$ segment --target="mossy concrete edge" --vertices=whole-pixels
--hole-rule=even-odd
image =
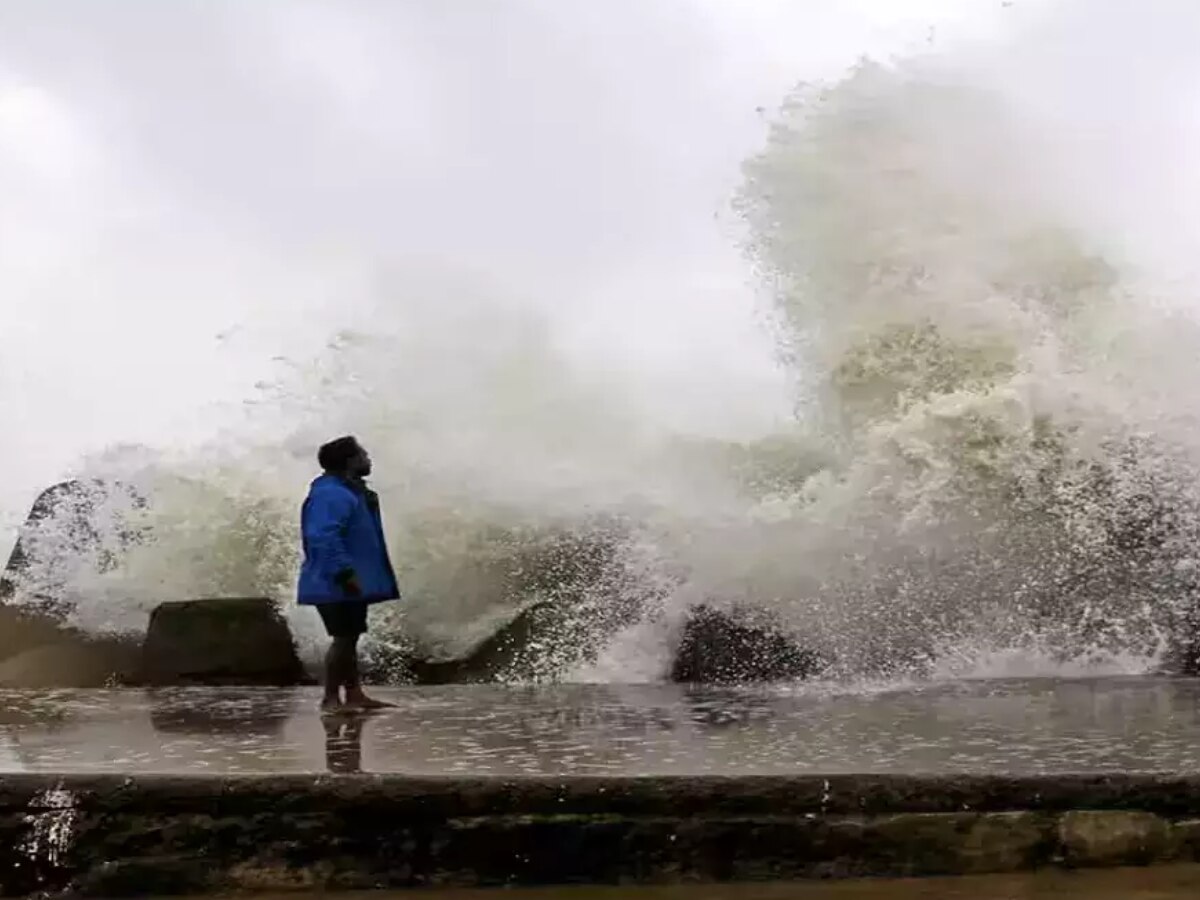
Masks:
[[[327,891],[418,886],[712,881],[1000,873],[1050,866],[1095,867],[1200,861],[1200,779],[1170,775],[1006,777],[993,776],[653,777],[420,778],[401,776],[90,776],[0,775],[0,894],[14,897],[42,891],[113,897],[134,894],[190,894],[295,890]]]

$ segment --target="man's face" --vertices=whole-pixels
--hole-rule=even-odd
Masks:
[[[350,476],[362,478],[370,475],[372,471],[372,462],[370,456],[364,448],[359,447],[357,454],[350,460],[348,468]]]

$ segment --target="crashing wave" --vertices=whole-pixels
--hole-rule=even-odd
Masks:
[[[798,384],[797,422],[788,432],[742,443],[678,434],[640,415],[627,391],[583,376],[562,361],[536,322],[463,301],[381,309],[372,335],[342,335],[311,365],[294,366],[252,411],[260,436],[215,454],[119,473],[152,500],[146,509],[128,510],[149,536],[125,550],[123,565],[70,576],[75,612],[143,609],[148,602],[222,593],[290,598],[296,565],[295,509],[311,470],[307,449],[332,433],[355,432],[370,446],[407,602],[379,613],[382,648],[415,641],[430,658],[452,659],[534,608],[542,618],[505,673],[513,679],[665,677],[691,607],[759,609],[828,664],[828,674],[851,677],[969,671],[971,658],[1108,659],[1141,669],[1186,652],[1195,612],[1199,465],[1191,411],[1165,382],[1195,383],[1197,325],[1144,304],[1119,271],[1041,202],[1020,116],[1003,95],[936,66],[862,64],[836,85],[803,86],[782,106],[762,151],[747,163],[738,206],[749,228],[748,249],[773,297],[785,357]],[[316,639],[315,624],[293,615],[302,638]],[[112,464],[86,475],[112,476]]]

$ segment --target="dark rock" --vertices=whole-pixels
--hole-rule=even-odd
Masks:
[[[555,616],[553,611],[544,604],[521,612],[508,623],[473,648],[465,655],[457,659],[431,660],[415,658],[408,660],[407,668],[414,683],[425,685],[494,682],[513,671],[538,637],[552,629]]]
[[[890,873],[907,875],[936,874],[963,874],[1018,871],[1033,868],[1049,859],[1052,845],[1051,818],[1028,811],[984,813],[908,813],[885,817],[867,823],[862,836],[871,842],[870,852],[878,861],[877,865]]]
[[[136,678],[140,641],[129,635],[90,635],[66,626],[49,614],[12,606],[0,606],[0,687],[13,688],[95,688],[128,683]]]
[[[612,635],[636,621],[655,600],[654,588],[630,576],[622,556],[628,536],[620,523],[605,521],[572,530],[511,536],[513,551],[489,563],[485,582],[497,586],[496,602],[517,610],[478,643],[449,651],[374,638],[363,647],[368,661],[363,676],[377,682],[431,684],[472,683],[520,680],[550,680],[595,657]]]
[[[435,685],[474,683],[494,683],[523,673],[527,657],[540,639],[553,632],[559,616],[549,604],[540,604],[520,612],[490,635],[460,655],[454,657],[432,658],[422,656],[409,645],[389,642],[373,642],[367,646],[363,666],[363,678],[367,683]]]
[[[1062,846],[1064,859],[1070,865],[1095,866],[1145,865],[1167,856],[1172,849],[1179,849],[1180,840],[1171,841],[1171,824],[1155,814],[1136,811],[1105,811],[1075,810],[1064,814],[1059,821],[1058,836]]]
[[[94,535],[94,531],[86,520],[86,514],[91,512],[93,507],[89,498],[90,492],[84,483],[72,480],[51,486],[42,492],[36,499],[13,548],[0,581],[0,597],[8,597],[15,590],[15,578],[28,569],[30,564],[30,554],[27,546],[31,534],[65,507],[70,505],[81,536]]]
[[[1171,829],[1172,846],[1168,850],[1169,855],[1181,860],[1200,861],[1200,819],[1183,819],[1173,823]]]
[[[686,683],[744,683],[796,680],[812,676],[823,668],[823,661],[761,612],[725,612],[705,605],[692,609],[671,668],[671,681]],[[413,655],[410,649],[375,645],[367,672],[368,680],[433,685],[492,682],[535,675],[536,660],[531,659],[552,643],[579,639],[564,622],[563,607],[546,601],[522,611],[500,629],[459,657],[448,659],[429,659]]]
[[[672,681],[686,683],[739,683],[796,680],[810,677],[824,667],[819,656],[801,645],[767,616],[745,612],[727,612],[703,605],[691,610],[669,674]]]
[[[32,506],[0,578],[0,603],[19,596],[24,603],[37,606],[42,611],[61,617],[68,613],[54,577],[78,560],[91,557],[98,571],[103,572],[114,568],[121,553],[142,537],[138,531],[120,522],[99,522],[100,509],[114,497],[134,508],[144,507],[146,501],[127,485],[110,484],[97,480],[70,480],[52,486],[41,493]]]
[[[227,598],[164,603],[152,612],[143,650],[140,676],[143,683],[151,685],[297,685],[309,680],[297,654],[291,633],[273,601],[261,598]]]
[[[4,660],[15,655],[44,645],[60,643],[70,631],[55,618],[44,613],[19,606],[10,606],[0,605],[0,660]]]
[[[80,640],[40,646],[12,656],[0,663],[0,688],[100,688],[123,684],[135,679],[138,652],[136,643],[129,641]]]

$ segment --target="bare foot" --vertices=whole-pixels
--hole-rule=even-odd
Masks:
[[[348,697],[344,707],[346,709],[356,711],[368,711],[394,708],[394,704],[369,698],[364,694],[359,694]]]

